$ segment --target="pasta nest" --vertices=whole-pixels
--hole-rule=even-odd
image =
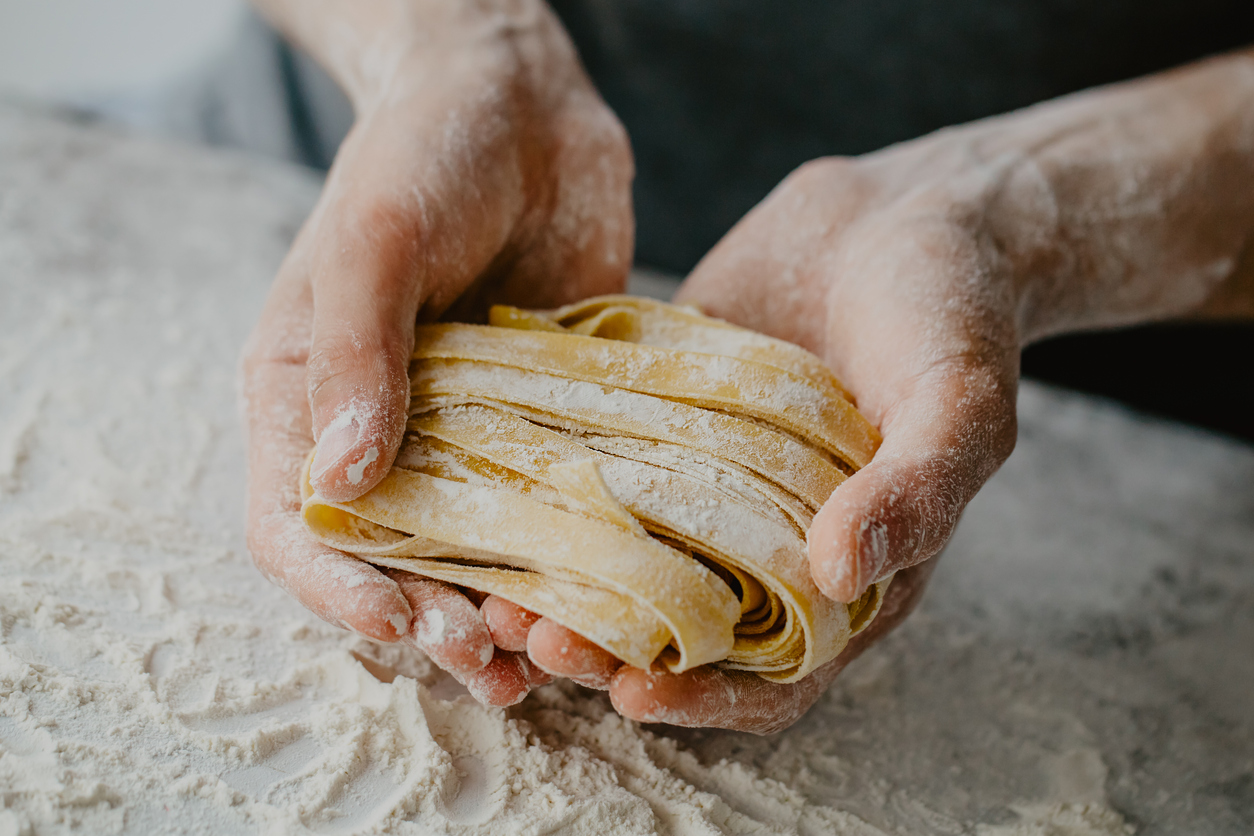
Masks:
[[[489,325],[439,324],[419,326],[412,361],[410,418],[398,457],[385,479],[359,499],[341,504],[321,498],[302,476],[304,522],[317,540],[364,560],[499,596],[560,623],[634,667],[659,665],[676,672],[711,663],[793,683],[834,657],[877,613],[888,580],[874,585],[852,605],[822,595],[810,576],[806,536],[815,512],[847,478],[870,461],[881,437],[820,359],[796,346],[701,314],[697,310],[634,297],[608,295],[547,312],[494,306]]]

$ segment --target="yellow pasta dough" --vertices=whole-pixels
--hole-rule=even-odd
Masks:
[[[771,681],[794,682],[831,659],[876,615],[886,580],[850,606],[826,599],[810,578],[805,536],[815,512],[848,476],[871,460],[880,438],[833,374],[814,356],[796,346],[701,315],[693,309],[632,297],[607,295],[548,312],[496,306],[487,326],[448,324],[419,326],[411,367],[411,417],[397,462],[379,485],[354,502],[336,503],[320,498],[303,475],[303,519],[316,539],[368,561],[500,596],[561,623],[634,667],[664,666],[677,672],[708,663],[755,672]]]

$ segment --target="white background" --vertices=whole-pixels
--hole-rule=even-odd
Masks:
[[[94,97],[143,94],[201,63],[229,36],[244,0],[0,0],[0,95],[11,94],[61,101],[83,101]]]

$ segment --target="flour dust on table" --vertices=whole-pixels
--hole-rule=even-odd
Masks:
[[[615,715],[604,695],[567,684],[548,685],[511,710],[483,708],[414,649],[375,644],[320,622],[254,571],[243,544],[243,447],[235,414],[234,363],[275,270],[319,186],[306,172],[235,156],[137,139],[17,106],[0,105],[0,707],[0,833],[677,834],[951,834],[1057,836],[1249,832],[1252,820],[1254,633],[1254,451],[1231,442],[1135,417],[1088,399],[1025,386],[1020,450],[969,512],[920,612],[896,634],[858,661],[799,725],[775,737],[639,726]]]

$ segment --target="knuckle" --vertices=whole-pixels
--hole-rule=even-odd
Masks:
[[[635,173],[634,156],[626,129],[616,115],[598,98],[594,104],[568,107],[557,117],[551,129],[555,135],[557,186],[557,201],[577,199],[586,204],[588,194],[599,195],[599,200],[608,207],[625,202],[630,212],[630,186]],[[564,184],[575,187],[564,189]]]
[[[785,187],[789,187],[806,189],[828,184],[834,179],[843,179],[852,177],[856,170],[856,162],[849,157],[829,156],[810,160],[797,167],[784,181]]]
[[[621,121],[613,111],[602,102],[591,111],[592,132],[603,153],[612,161],[628,166],[633,164],[629,134]]]
[[[240,352],[238,366],[241,373],[248,375],[254,374],[261,368],[278,363],[283,364],[303,361],[307,351],[307,342],[300,340],[284,339],[281,331],[276,333],[275,329],[258,325],[246,340]]]
[[[377,390],[379,386],[399,386],[408,361],[408,346],[398,337],[390,337],[381,334],[367,335],[349,329],[319,337],[309,354],[307,364],[308,395],[315,400],[330,384],[344,382]]]
[[[256,385],[268,385],[275,374],[279,374],[293,366],[304,366],[309,354],[309,325],[307,321],[299,322],[263,320],[256,326],[243,345],[237,360],[236,370],[239,383],[246,388]]]
[[[578,125],[578,133],[587,142],[606,154],[617,155],[616,159],[630,163],[631,157],[629,135],[621,121],[613,111],[598,95],[590,91],[584,95],[578,96],[562,110]],[[564,119],[558,118],[559,128],[565,127],[560,124]]]
[[[310,353],[307,366],[311,391],[329,381],[347,374],[355,370],[363,351],[361,343],[346,335],[321,338]]]
[[[352,389],[354,379],[353,370],[344,365],[340,357],[332,357],[326,354],[311,356],[307,376],[307,392],[311,405],[315,410],[315,416],[319,403],[325,399],[329,393],[339,389],[342,382]]]

